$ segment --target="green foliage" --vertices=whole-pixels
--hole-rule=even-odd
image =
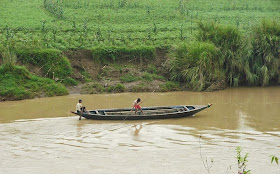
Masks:
[[[151,91],[149,87],[149,84],[147,83],[142,82],[142,83],[136,85],[132,87],[131,92],[147,92]]]
[[[213,82],[222,80],[224,77],[223,71],[221,70],[221,66],[215,45],[207,42],[193,42],[188,44],[181,44],[177,45],[173,48],[172,53],[168,56],[170,57],[167,61],[167,67],[170,71],[171,79],[185,83],[188,88],[199,91],[206,89]]]
[[[136,81],[141,80],[141,78],[137,76],[130,73],[126,74],[124,76],[120,77],[121,82],[123,82],[127,83]]]
[[[125,90],[125,88],[123,84],[117,83],[119,84],[113,85],[115,86],[110,86],[106,87],[106,91],[109,92],[124,92]]]
[[[61,4],[61,1],[47,0],[43,0],[43,2],[44,8],[54,15],[59,18],[62,18],[64,13],[64,11]]]
[[[236,52],[240,50],[241,47],[242,49],[242,37],[241,33],[238,29],[238,28],[228,25],[220,25],[214,22],[208,23],[210,22],[198,22],[198,31],[197,38],[202,41],[212,42],[214,44],[222,50],[224,51],[229,50],[232,52]]]
[[[105,90],[105,88],[100,84],[96,82],[88,84],[87,84],[82,87],[81,93],[84,94],[90,94],[103,93]]]
[[[143,76],[142,74],[142,79],[145,81],[150,82],[154,80],[165,80],[165,78],[163,76],[155,74],[147,73],[149,72],[144,72]]]
[[[280,69],[279,71],[280,63],[280,23],[275,21],[264,20],[261,25],[255,26],[252,41],[252,46],[253,48],[252,55],[250,58],[250,66],[252,67],[252,71],[256,74],[259,80],[257,84],[262,86],[271,85],[280,85]]]
[[[160,86],[160,90],[164,92],[172,91],[176,91],[180,90],[180,86],[179,83],[169,81],[161,85]]]
[[[143,61],[148,60],[154,59],[155,55],[155,47],[151,46],[140,46],[138,47],[132,47],[134,48],[126,47],[96,47],[92,48],[92,56],[94,60],[95,61],[103,63],[112,63],[118,61],[126,61],[130,62],[133,61],[138,63],[142,63]]]
[[[8,49],[10,48],[7,48],[3,50],[2,54],[3,64],[10,65],[15,65],[17,60],[17,58],[15,54]]]
[[[152,64],[148,64],[147,70],[148,72],[153,74],[157,74],[158,71],[157,70],[156,66]]]
[[[266,1],[262,0],[248,1],[236,0],[231,3],[223,0],[207,1],[202,2],[191,0],[186,1],[182,0],[176,1],[168,0],[163,3],[159,0],[149,0],[145,1],[135,0],[131,1],[123,0],[112,0],[108,1],[92,0],[79,1],[75,0],[60,1],[56,0],[30,0],[23,4],[18,0],[2,0],[0,8],[0,18],[6,19],[0,21],[0,49],[6,61],[15,62],[17,56],[19,60],[39,66],[44,75],[50,78],[62,81],[68,77],[72,72],[68,59],[55,49],[64,50],[91,49],[94,61],[105,63],[110,63],[120,61],[144,64],[155,57],[155,47],[169,47],[176,42],[171,54],[176,51],[177,56],[171,56],[168,61],[172,79],[184,83],[189,88],[200,91],[206,89],[210,84],[224,79],[229,86],[252,85],[280,85],[279,64],[279,22],[266,20],[260,26],[258,21],[264,17],[278,19],[280,7],[276,1]],[[206,44],[214,44],[216,54],[209,58],[203,54],[212,54],[213,52],[200,50],[200,44],[196,44],[197,48],[176,49],[182,45],[194,40],[198,40],[206,50]],[[152,65],[148,65],[147,72],[153,74],[157,74],[156,68]],[[158,78],[146,73],[143,78],[146,82]],[[3,50],[8,45],[15,50],[16,56]],[[90,82],[91,78],[83,72],[85,82]],[[244,37],[253,34],[252,38]],[[194,24],[198,20],[205,21]],[[213,61],[208,66],[208,60]],[[187,45],[196,46],[191,43]],[[216,21],[210,24],[209,21]],[[192,60],[196,56],[200,57]],[[183,52],[188,49],[187,53]],[[20,18],[17,14],[21,14]]]
[[[4,45],[8,41],[12,40],[17,49],[23,46],[32,47],[66,49],[78,49],[85,48],[89,49],[100,45],[113,46],[156,45],[169,45],[183,41],[187,38],[192,37],[192,34],[197,32],[197,28],[193,22],[198,20],[209,21],[216,21],[217,23],[235,25],[246,33],[250,32],[250,27],[255,24],[263,17],[278,19],[280,16],[279,11],[280,7],[275,1],[255,0],[243,1],[245,0],[236,0],[231,3],[224,0],[204,1],[186,0],[173,1],[175,0],[167,0],[163,3],[159,0],[148,0],[144,1],[136,0],[131,1],[127,0],[86,0],[82,1],[74,0],[30,0],[22,4],[21,0],[1,0],[0,13],[0,18],[5,20],[0,20],[0,45]],[[18,14],[21,14],[19,18]]]
[[[245,39],[243,39],[242,35],[238,28],[228,25],[221,25],[214,23],[208,23],[198,22],[199,31],[197,37],[199,40],[213,43],[218,49],[218,59],[216,59],[221,66],[221,68],[225,70],[226,82],[231,86],[237,86],[240,84],[247,82],[250,84],[254,83],[256,78],[251,73],[248,60],[248,55],[246,55],[248,48],[246,48]]]
[[[248,170],[246,169],[248,160],[247,161],[248,155],[248,154],[247,152],[243,158],[241,155],[242,149],[239,145],[236,149],[237,153],[238,171],[239,169],[238,173],[243,174],[250,174],[250,170]]]
[[[78,84],[78,82],[72,78],[68,77],[66,78],[61,82],[65,85],[68,86],[77,86]]]
[[[275,161],[277,165],[278,163],[278,157],[277,157],[274,155],[272,155],[271,158],[271,162],[272,164],[274,160]]]
[[[4,65],[0,66],[0,95],[1,97],[6,99],[7,100],[18,100],[22,99],[38,97],[47,96],[64,95],[69,94],[67,90],[63,85],[55,83],[54,81],[47,78],[43,78],[32,75],[25,67],[19,66],[7,65]]]
[[[55,79],[56,78],[63,79],[72,74],[72,68],[69,61],[66,57],[62,55],[61,51],[54,49],[40,49],[38,50],[15,50],[16,53],[19,59],[20,60],[24,63],[29,63],[38,66],[40,66],[43,72],[47,77]]]
[[[143,80],[150,82],[153,80],[152,74],[145,72],[143,76],[142,75]]]
[[[92,81],[90,76],[87,71],[83,70],[81,70],[80,73],[82,74],[83,78],[84,81],[87,82],[91,82]]]

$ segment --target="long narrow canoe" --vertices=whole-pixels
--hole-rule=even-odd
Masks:
[[[131,108],[115,109],[105,109],[91,110],[87,112],[79,113],[81,112],[71,112],[77,115],[81,116],[87,119],[102,120],[141,120],[158,119],[162,119],[179,118],[191,116],[211,106],[211,104],[207,104],[209,105],[203,105],[181,106],[168,106],[144,107],[142,108],[143,112],[144,113],[138,112],[135,115],[135,111],[131,111]]]

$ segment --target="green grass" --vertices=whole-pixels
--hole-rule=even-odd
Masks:
[[[24,47],[33,48],[40,47],[44,48],[71,49],[91,48],[97,46],[121,46],[150,45],[170,45],[192,37],[197,30],[196,21],[215,21],[222,24],[228,24],[236,26],[242,31],[246,33],[251,32],[251,26],[259,23],[263,18],[274,19],[280,19],[280,6],[278,1],[272,0],[249,0],[245,1],[241,0],[190,0],[186,1],[180,0],[148,0],[144,1],[138,0],[113,0],[109,1],[99,0],[64,0],[60,1],[44,0],[31,0],[27,1],[17,0],[2,0],[0,8],[0,38],[3,42],[0,43],[0,47],[8,40],[14,43],[14,47]],[[44,1],[48,4],[44,6]]]
[[[160,91],[164,92],[171,91],[176,91],[180,90],[180,86],[179,83],[169,81],[161,85],[160,86]]]
[[[151,60],[157,60],[157,48],[164,48],[169,52],[168,61],[163,63],[170,71],[168,78],[184,84],[188,88],[200,91],[219,81],[225,81],[229,86],[250,85],[280,85],[279,64],[279,40],[280,2],[276,0],[149,0],[33,0],[26,1],[17,0],[2,0],[0,8],[0,53],[7,48],[14,52],[20,61],[33,64],[41,67],[43,72],[47,77],[60,80],[64,79],[65,83],[75,85],[76,82],[68,78],[72,73],[72,69],[68,59],[62,54],[62,50],[76,50],[85,49],[90,50],[94,61],[104,64],[124,62],[139,63],[147,66],[146,73],[139,78],[146,83],[156,79],[165,81],[165,78],[159,75],[155,66],[149,64]],[[138,80],[129,75],[121,76],[121,82],[130,82]],[[86,72],[82,72],[86,82],[91,82],[90,78]],[[2,61],[13,62],[14,55],[3,55],[11,58]],[[176,88],[171,84],[167,84],[163,89]],[[144,85],[139,85],[136,91],[140,89],[146,90]],[[17,95],[29,95],[27,91]],[[122,90],[120,84],[116,90]],[[111,87],[113,92],[116,87]]]
[[[42,78],[31,74],[25,67],[12,65],[3,65],[1,66],[0,67],[0,97],[6,100],[17,100],[29,98],[51,96],[64,95],[68,94],[68,92],[66,88],[61,84],[56,83],[52,80],[47,78]]]
[[[139,77],[130,73],[126,74],[120,77],[121,82],[127,83],[136,81],[141,80],[141,77]]]
[[[68,76],[72,74],[72,68],[69,61],[67,57],[63,56],[61,51],[56,49],[20,49],[15,51],[16,54],[19,60],[23,62],[23,63],[27,63],[35,65],[40,66],[44,75],[48,77],[53,79],[57,78],[57,80],[61,80],[68,77]]]

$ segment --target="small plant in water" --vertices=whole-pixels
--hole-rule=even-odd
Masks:
[[[236,149],[237,153],[238,167],[238,174],[250,174],[250,170],[248,170],[246,169],[248,160],[247,161],[248,155],[248,154],[247,152],[243,158],[241,155],[242,148],[239,145]]]
[[[271,162],[272,164],[274,160],[278,165],[278,157],[274,156],[276,155],[271,155]]]

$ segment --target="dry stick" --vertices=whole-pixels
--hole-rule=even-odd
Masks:
[[[45,76],[45,78],[48,74],[52,67],[50,67],[50,68],[47,72]]]
[[[206,158],[206,165],[205,165],[205,163],[202,156],[202,152],[201,152],[201,142],[200,142],[200,139],[201,139],[201,134],[199,138],[199,145],[200,145],[200,156],[204,166],[208,173],[210,174],[210,169],[212,166],[209,169],[208,162],[207,162],[207,158]],[[213,161],[211,161],[213,163]],[[206,166],[207,165],[207,166]]]
[[[45,64],[38,69],[39,72],[47,63]]]

